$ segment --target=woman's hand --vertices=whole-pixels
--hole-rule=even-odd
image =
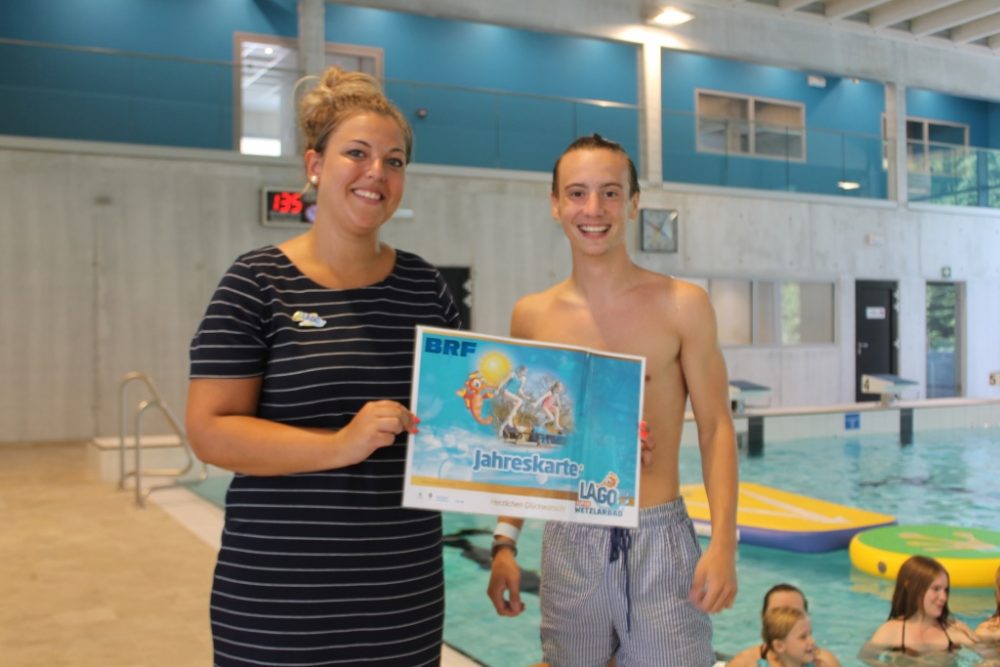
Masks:
[[[416,433],[419,421],[417,417],[401,404],[395,401],[381,400],[366,403],[346,427],[337,432],[336,436],[345,456],[347,465],[358,463],[365,460],[376,450],[393,444],[397,435],[402,432]]]

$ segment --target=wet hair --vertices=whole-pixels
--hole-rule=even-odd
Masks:
[[[934,579],[943,573],[947,577],[948,573],[939,562],[931,558],[915,554],[905,561],[898,572],[889,615],[887,619],[907,619],[922,610],[923,600]],[[942,628],[947,626],[950,612],[946,601],[941,616],[938,620]]]
[[[762,657],[769,651],[774,649],[773,644],[775,640],[785,640],[793,628],[799,621],[808,617],[807,612],[791,607],[776,607],[763,614],[761,635],[764,645],[762,652]]]
[[[361,72],[345,72],[338,67],[334,66],[327,69],[319,78],[319,82],[303,96],[299,104],[299,124],[305,140],[305,148],[323,154],[329,137],[342,122],[354,115],[364,113],[380,114],[394,120],[401,129],[405,144],[405,156],[408,164],[412,156],[413,134],[411,126],[403,114],[384,94],[376,78]]]
[[[785,583],[780,583],[773,586],[765,593],[761,613],[762,617],[767,611],[769,601],[773,593],[786,592],[796,593],[802,597],[805,611],[808,612],[808,600],[802,591],[797,587],[791,584]]]
[[[1000,566],[998,566],[995,577],[995,589],[994,591],[996,599],[996,609],[992,617],[995,618],[1000,618]]]
[[[552,175],[552,195],[558,195],[558,172],[561,161],[568,153],[578,150],[595,150],[600,149],[609,150],[624,156],[628,163],[629,175],[629,197],[640,194],[640,189],[636,167],[627,152],[619,143],[607,139],[595,132],[594,134],[577,138],[567,147],[554,164]]]

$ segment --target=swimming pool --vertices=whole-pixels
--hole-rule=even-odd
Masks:
[[[740,478],[813,497],[895,515],[901,523],[944,523],[1000,530],[1000,429],[978,429],[956,432],[934,431],[916,433],[913,445],[901,447],[896,436],[866,436],[859,438],[819,438],[767,444],[762,458],[740,458]],[[822,554],[802,554],[742,545],[738,554],[740,593],[732,609],[714,617],[714,650],[727,656],[759,641],[759,612],[763,594],[773,584],[784,580],[801,587],[809,598],[817,641],[836,655],[845,667],[862,664],[854,659],[860,646],[887,615],[893,582],[860,573],[851,566],[846,550]],[[526,594],[527,611],[515,619],[497,617],[485,594],[489,573],[480,563],[489,549],[494,518],[450,513],[445,515],[446,611],[445,639],[454,647],[490,667],[523,667],[540,660],[538,597]],[[959,618],[974,625],[993,612],[994,602],[991,590],[952,590],[950,607]],[[542,522],[528,521],[519,541],[519,563],[527,570],[538,572]],[[700,463],[696,447],[681,448],[681,482],[700,483]],[[976,663],[971,654],[959,660],[960,665]]]

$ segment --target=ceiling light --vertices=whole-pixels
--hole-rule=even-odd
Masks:
[[[271,47],[269,46],[264,49],[265,56],[266,55],[272,55],[274,51],[275,50]]]
[[[686,23],[694,19],[694,15],[676,8],[667,6],[648,20],[652,23],[663,26],[672,27]]]
[[[838,187],[843,190],[848,191],[859,189],[861,187],[859,182],[855,181],[845,180],[840,180],[837,184]]]

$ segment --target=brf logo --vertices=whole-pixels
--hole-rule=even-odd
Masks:
[[[442,339],[429,336],[425,338],[424,352],[434,354],[440,354],[464,357],[475,353],[477,344],[475,341],[460,341],[452,339]]]

